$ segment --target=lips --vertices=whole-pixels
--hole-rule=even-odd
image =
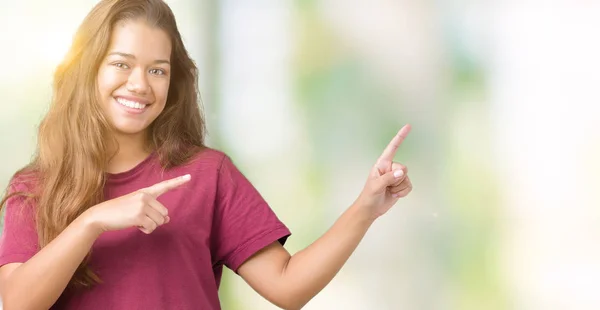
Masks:
[[[130,115],[138,115],[144,113],[149,107],[151,105],[149,101],[140,98],[120,96],[114,96],[113,98],[116,105],[120,107],[124,112]]]
[[[147,103],[136,100],[127,99],[123,97],[115,97],[116,102],[123,106],[133,109],[142,110],[144,110],[148,105]]]

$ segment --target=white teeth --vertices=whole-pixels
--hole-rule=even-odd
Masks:
[[[138,109],[144,109],[146,106],[146,104],[142,104],[138,102],[132,101],[119,97],[115,99],[118,103],[127,107]]]

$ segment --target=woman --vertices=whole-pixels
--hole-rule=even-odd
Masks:
[[[223,265],[232,269],[260,294],[277,306],[287,309],[299,309],[329,283],[354,250],[372,222],[413,189],[404,166],[391,162],[398,147],[411,128],[407,125],[400,130],[373,168],[362,193],[327,233],[305,249],[292,256],[282,247],[290,233],[251,184],[238,170],[227,155],[204,145],[204,123],[197,99],[197,69],[184,48],[172,11],[160,0],[104,0],[94,7],[78,30],[66,59],[56,70],[52,105],[40,126],[36,156],[32,163],[14,175],[2,205],[6,207],[5,227],[0,242],[0,291],[5,309],[219,309],[218,290]]]

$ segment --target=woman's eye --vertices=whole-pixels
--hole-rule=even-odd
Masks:
[[[126,64],[122,63],[114,63],[113,65],[119,68],[123,69],[127,69],[129,68]]]
[[[150,72],[151,74],[158,75],[164,75],[166,74],[164,70],[160,69],[151,69]]]

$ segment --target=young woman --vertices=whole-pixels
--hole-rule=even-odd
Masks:
[[[354,250],[372,223],[412,190],[405,166],[392,162],[397,149],[410,130],[408,125],[401,129],[375,164],[359,197],[325,234],[305,249],[292,256],[282,246],[290,233],[251,184],[238,170],[227,155],[204,145],[205,126],[198,103],[196,68],[185,49],[172,12],[162,0],[103,0],[91,11],[78,30],[66,59],[57,69],[54,82],[54,95],[50,109],[40,126],[36,156],[30,165],[14,175],[2,204],[6,209],[5,226],[0,242],[0,291],[5,310],[49,309],[219,309],[218,290],[223,265],[233,270],[264,298],[285,309],[300,309],[329,283]]]

